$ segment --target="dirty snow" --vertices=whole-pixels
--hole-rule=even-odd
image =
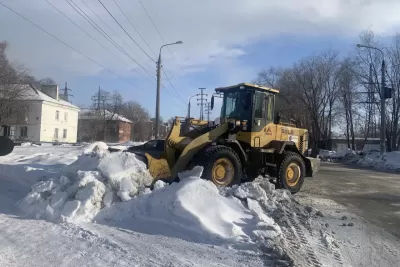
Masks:
[[[340,235],[335,235],[328,226],[331,213],[300,203],[285,190],[275,190],[274,186],[265,179],[259,178],[252,182],[229,188],[218,188],[210,182],[200,179],[202,168],[198,167],[179,174],[180,182],[169,185],[158,180],[150,190],[151,179],[143,162],[130,153],[109,153],[107,144],[97,142],[83,147],[18,147],[9,155],[0,159],[0,233],[3,238],[0,242],[0,266],[69,266],[73,265],[86,266],[305,266],[363,266],[353,259],[358,259],[360,251],[349,247],[359,245],[368,235],[359,231],[354,234],[360,236],[352,243],[341,243],[347,232],[352,233],[353,229],[362,229],[362,223],[354,220],[346,221],[348,225],[335,229]],[[383,260],[375,259],[372,266],[389,266],[390,259]],[[375,257],[379,257],[378,250],[370,251]]]
[[[400,151],[395,151],[391,152],[388,152],[382,155],[378,152],[369,152],[362,158],[357,161],[357,164],[365,167],[369,167],[380,170],[385,170],[400,171]]]

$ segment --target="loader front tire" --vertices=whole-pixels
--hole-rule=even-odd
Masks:
[[[301,188],[304,181],[305,175],[305,164],[301,156],[294,152],[285,151],[282,156],[282,160],[279,166],[277,184],[279,188],[286,189],[290,191],[293,194],[297,193]]]
[[[212,181],[215,185],[223,187],[229,187],[236,184],[240,183],[242,176],[242,165],[239,157],[235,151],[229,147],[225,146],[211,146],[213,147],[206,148],[200,157],[196,160],[195,165],[203,166],[204,170],[203,171],[202,178]]]

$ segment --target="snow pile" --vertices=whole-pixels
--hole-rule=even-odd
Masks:
[[[107,150],[108,148],[107,144],[106,144],[103,142],[95,142],[88,145],[84,148],[83,154],[87,154],[86,155],[93,153],[91,152],[101,151],[103,152]]]
[[[368,152],[362,159],[358,160],[357,164],[365,167],[369,167],[382,170],[391,170],[400,171],[400,152],[398,151],[394,151],[392,152],[388,152],[382,155],[378,152]]]
[[[17,203],[20,209],[26,213],[34,216],[37,218],[45,218],[49,220],[54,220],[58,219],[62,216],[86,221],[90,221],[102,207],[108,206],[117,201],[126,201],[137,194],[146,192],[144,187],[150,185],[152,180],[149,174],[146,172],[144,163],[136,159],[135,155],[130,153],[108,153],[106,144],[101,142],[97,142],[84,148],[82,155],[78,156],[77,160],[71,164],[63,168],[59,174],[46,178],[31,186],[31,192],[24,198]]]
[[[156,234],[175,237],[191,241],[218,244],[223,240],[239,244],[246,244],[261,248],[268,247],[271,251],[278,246],[282,231],[271,214],[279,212],[281,206],[292,202],[292,196],[286,190],[275,190],[273,185],[265,179],[258,179],[252,183],[247,183],[230,188],[218,188],[211,182],[200,178],[203,168],[198,166],[191,170],[179,174],[180,182],[167,186],[159,180],[154,187],[154,191],[149,194],[142,195],[127,202],[119,203],[101,210],[95,218],[96,222],[144,233],[151,234]]]
[[[125,149],[126,151],[129,147],[134,146],[142,145],[145,142],[140,142],[126,141],[128,142],[118,143],[111,143],[107,144],[109,148],[111,148],[124,151]]]
[[[319,152],[319,156],[323,158],[335,157],[336,156],[336,152],[334,151],[327,150],[321,149]]]

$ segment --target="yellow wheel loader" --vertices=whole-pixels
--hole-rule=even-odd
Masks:
[[[220,117],[220,122],[216,124],[191,118],[184,118],[176,117],[165,141],[164,154],[155,158],[149,153],[145,154],[149,171],[155,180],[174,181],[179,172],[190,169],[198,165],[205,167],[201,178],[210,180],[218,186],[231,186],[242,182],[251,181],[260,175],[274,177],[276,186],[280,188],[288,189],[292,194],[299,191],[306,177],[311,177],[319,168],[319,159],[305,157],[308,145],[308,130],[297,128],[293,125],[281,122],[279,114],[275,116],[275,97],[279,92],[278,90],[247,83],[242,83],[231,87],[216,88],[211,100],[211,106],[213,110],[216,97],[222,98],[222,105]]]

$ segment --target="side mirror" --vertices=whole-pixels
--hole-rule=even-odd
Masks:
[[[247,93],[245,97],[244,108],[244,110],[248,110],[250,108],[251,104],[251,95],[252,97],[251,93]]]
[[[281,119],[280,111],[279,113],[278,111],[274,119],[274,124],[279,124]]]
[[[211,110],[213,110],[214,106],[214,96],[212,96],[211,101]]]

